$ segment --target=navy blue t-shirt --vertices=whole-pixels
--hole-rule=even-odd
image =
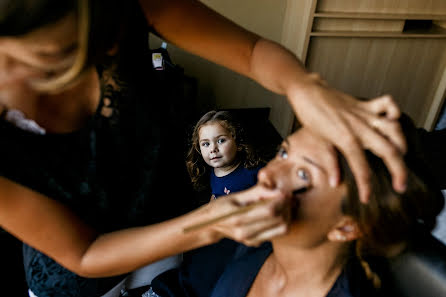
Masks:
[[[251,169],[246,168],[240,165],[234,171],[227,175],[222,177],[217,177],[212,169],[211,172],[211,176],[210,180],[212,193],[217,198],[224,195],[241,191],[246,189],[256,184],[257,182],[257,174],[261,167],[258,167]]]

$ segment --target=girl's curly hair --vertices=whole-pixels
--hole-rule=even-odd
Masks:
[[[200,191],[209,188],[209,166],[204,161],[200,151],[199,140],[199,133],[202,126],[212,123],[218,123],[228,131],[234,139],[237,147],[236,162],[240,162],[245,168],[251,168],[256,167],[265,162],[257,153],[247,139],[245,130],[240,122],[236,120],[232,113],[228,111],[218,111],[212,110],[203,115],[194,127],[191,139],[190,149],[187,154],[186,160],[186,164],[188,172],[195,190]]]

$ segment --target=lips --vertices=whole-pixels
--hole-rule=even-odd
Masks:
[[[218,160],[222,158],[223,157],[214,157],[209,160],[213,161]]]

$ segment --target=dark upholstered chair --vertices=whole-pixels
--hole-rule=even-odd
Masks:
[[[406,252],[393,259],[390,264],[390,272],[391,282],[399,297],[441,297],[446,296],[446,246],[437,239],[427,232],[417,232],[411,245]]]

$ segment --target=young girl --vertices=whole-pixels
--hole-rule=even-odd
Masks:
[[[192,136],[192,145],[188,153],[186,165],[194,187],[198,192],[207,192],[210,185],[211,195],[211,201],[221,196],[241,191],[251,187],[257,183],[257,174],[264,163],[247,140],[244,129],[231,113],[227,111],[210,111],[201,117],[194,128]],[[229,239],[224,239],[219,242],[184,254],[184,265],[190,268],[186,277],[191,284],[191,288],[195,288],[194,296],[206,296],[212,285],[218,280],[214,277],[219,273],[209,273],[208,269],[211,262],[213,272],[222,272],[225,267],[225,263],[231,260],[238,246],[236,242]],[[215,260],[215,256],[218,251],[219,262]]]
[[[252,147],[247,141],[244,130],[239,122],[237,122],[231,113],[227,111],[210,111],[200,118],[194,129],[192,137],[192,146],[189,151],[187,157],[187,166],[194,188],[199,191],[208,188],[210,175],[211,200],[227,194],[237,192],[248,188],[257,183],[257,174],[263,162]]]

